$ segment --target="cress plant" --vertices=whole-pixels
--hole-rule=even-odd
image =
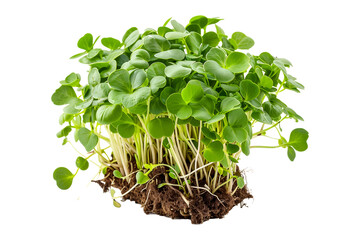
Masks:
[[[289,61],[264,52],[257,56],[243,53],[254,45],[254,40],[239,31],[228,36],[217,24],[221,19],[195,15],[185,27],[176,21],[170,19],[156,29],[147,29],[142,33],[135,27],[130,28],[120,40],[110,37],[101,39],[101,44],[106,48],[94,47],[99,37],[94,40],[92,34],[86,33],[78,42],[78,47],[84,51],[70,58],[80,58],[80,62],[90,66],[87,78],[83,79],[76,73],[69,74],[52,96],[52,102],[56,105],[65,105],[59,123],[65,126],[56,136],[64,139],[63,144],[72,144],[68,135],[73,132],[73,140],[82,144],[88,154],[79,156],[75,161],[77,168],[75,175],[65,167],[56,168],[53,175],[59,189],[68,189],[79,169],[86,170],[89,166],[89,158],[97,154],[101,170],[105,173],[111,169],[115,177],[129,180],[132,174],[136,174],[137,185],[146,183],[150,180],[149,173],[158,166],[165,166],[170,177],[176,180],[176,184],[186,197],[191,197],[195,188],[202,188],[214,193],[222,186],[231,194],[235,184],[240,188],[244,187],[244,180],[237,171],[236,164],[242,154],[249,155],[252,148],[286,148],[288,157],[293,162],[297,151],[305,151],[307,147],[308,132],[300,128],[294,129],[288,138],[282,136],[280,125],[285,119],[304,120],[277,96],[285,90],[299,92],[304,87],[286,70],[292,65]],[[254,137],[267,136],[270,129],[277,129],[278,139],[275,146],[252,146],[251,141]],[[205,187],[199,184],[200,180],[206,183]],[[170,183],[160,183],[159,188]],[[131,162],[136,163],[136,169],[133,168]],[[206,31],[212,26],[213,31]],[[115,199],[113,189],[111,193]]]

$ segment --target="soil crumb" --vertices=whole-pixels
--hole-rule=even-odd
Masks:
[[[242,202],[246,199],[253,198],[246,186],[235,191],[236,185],[232,189],[236,192],[233,195],[226,193],[224,186],[215,192],[215,194],[210,194],[207,190],[192,188],[193,193],[193,197],[185,197],[178,187],[166,185],[158,189],[159,184],[168,182],[176,185],[176,181],[168,178],[168,173],[165,167],[157,167],[149,174],[150,180],[145,184],[139,185],[123,197],[124,200],[129,200],[134,201],[142,206],[146,214],[156,214],[174,219],[191,219],[192,224],[200,224],[212,218],[222,218],[235,206],[239,204],[242,208],[245,204]],[[94,180],[105,192],[109,191],[110,187],[117,188],[124,194],[136,184],[135,174],[131,175],[130,182],[114,177],[110,168],[104,179],[98,180]],[[236,175],[241,175],[239,169]],[[205,184],[200,182],[200,186]]]

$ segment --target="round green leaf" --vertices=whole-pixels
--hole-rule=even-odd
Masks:
[[[241,190],[245,185],[245,183],[243,178],[241,177],[237,177],[237,185]]]
[[[150,81],[153,77],[158,76],[166,76],[165,73],[165,69],[166,65],[160,62],[156,62],[152,64],[151,64],[147,70],[146,73],[147,73],[147,77]]]
[[[181,95],[186,104],[190,103],[195,103],[200,101],[204,95],[204,92],[200,83],[196,80],[192,80],[190,81],[189,81],[186,87],[181,91]]]
[[[171,95],[170,95],[167,100],[166,103],[167,108],[169,112],[175,115],[180,119],[186,119],[190,117],[192,113],[192,108],[185,103],[180,93],[175,93]]]
[[[148,87],[144,87],[136,90],[132,93],[130,94],[125,94],[121,95],[122,101],[121,101],[123,105],[127,108],[129,108],[133,107],[142,102],[148,99],[151,94],[151,89]]]
[[[249,57],[244,54],[244,53],[237,52],[233,52],[227,57],[226,62],[226,68],[230,70],[231,72],[235,73],[239,73],[246,72],[248,68],[250,65],[249,61],[250,61]]]
[[[179,61],[185,58],[185,52],[179,49],[171,49],[169,50],[157,53],[154,56],[160,59],[167,59],[165,60],[171,59]]]
[[[230,82],[234,79],[235,75],[230,71],[221,67],[218,63],[212,60],[209,60],[205,62],[204,67],[205,71],[213,75],[219,82],[224,83]]]
[[[166,85],[166,78],[162,76],[156,76],[152,78],[150,82],[150,86],[151,90],[152,93],[156,93],[159,89],[165,87]]]
[[[109,87],[108,83],[101,83],[97,85],[94,88],[93,93],[93,97],[96,99],[100,99],[107,98],[110,91],[110,87]]]
[[[260,93],[260,89],[257,84],[254,83],[250,80],[244,80],[240,82],[240,92],[243,97],[244,97],[245,101],[249,101],[256,98],[259,94]]]
[[[101,79],[100,74],[97,68],[92,68],[89,73],[88,77],[88,81],[89,85],[94,86],[95,86],[101,82]]]
[[[65,190],[71,187],[74,176],[67,168],[63,167],[59,167],[54,171],[53,176],[54,180],[56,181],[57,185],[60,189]]]
[[[116,130],[115,132],[119,133],[121,137],[125,138],[129,138],[132,137],[135,131],[135,124],[132,118],[126,114],[124,112],[119,119],[118,120],[118,121],[111,123],[111,126]]]
[[[222,160],[225,156],[222,143],[219,141],[214,141],[207,145],[204,151],[204,156],[207,161],[212,162],[218,162]]]
[[[98,137],[92,132],[86,128],[83,127],[78,130],[78,137],[80,142],[85,148],[89,153],[97,144],[98,142]]]
[[[177,78],[182,78],[188,76],[191,72],[192,70],[188,68],[180,66],[181,65],[170,65],[165,68],[165,75],[170,78],[176,79]]]
[[[229,126],[241,128],[246,126],[248,122],[247,116],[242,109],[235,109],[228,113],[228,120]]]
[[[122,113],[122,109],[120,105],[103,105],[97,110],[96,115],[96,120],[101,124],[109,124],[116,121],[120,118]]]
[[[251,113],[251,117],[257,121],[267,124],[272,124],[272,119],[268,113],[266,112],[258,111]]]
[[[136,176],[136,180],[138,184],[143,184],[147,183],[150,179],[148,176],[143,173],[144,172],[138,171],[140,172],[137,172]]]
[[[231,38],[232,39],[234,40],[236,44],[238,49],[250,49],[254,44],[254,40],[244,34],[240,32],[234,32]]]
[[[72,130],[71,126],[67,126],[64,128],[55,135],[59,138],[68,136],[68,135],[71,131]],[[72,116],[71,114],[70,116]]]
[[[221,102],[220,108],[221,112],[225,113],[230,111],[234,109],[236,107],[240,105],[240,101],[238,100],[234,97],[225,97]]]
[[[191,103],[192,115],[196,120],[205,121],[206,121],[210,120],[213,116],[213,114],[215,107],[214,103],[212,99],[206,96],[196,103]]]
[[[250,154],[250,141],[248,138],[247,140],[241,143],[241,149],[243,153],[247,156]]]
[[[132,89],[130,78],[128,71],[127,71],[123,69],[120,69],[115,71],[109,76],[108,81],[111,88],[125,93],[130,93]]]
[[[65,80],[59,82],[63,85],[67,86],[78,87],[80,86],[79,83],[81,79],[79,74],[77,74],[73,72],[74,73],[69,74],[65,79]]]
[[[152,120],[151,120],[148,125],[148,130],[150,134],[153,138],[170,137],[172,136],[174,129],[174,124],[172,120],[168,118],[156,118]]]
[[[145,81],[146,77],[146,74],[144,70],[142,69],[138,69],[134,71],[133,71],[130,76],[130,80],[132,87],[132,89],[136,89],[140,87]]]
[[[171,20],[170,22],[173,27],[175,31],[180,32],[185,32],[185,30],[184,26],[179,23],[175,20]]]
[[[190,19],[190,23],[199,25],[202,28],[206,27],[208,24],[208,18],[204,16],[200,15],[196,16],[195,16]]]
[[[226,146],[227,151],[230,155],[231,154],[238,152],[240,149],[240,147],[238,145],[234,144],[227,143]]]
[[[265,75],[263,75],[260,79],[260,84],[259,84],[260,86],[265,88],[267,89],[271,89],[273,85],[273,80],[269,77]]]
[[[83,170],[83,171],[88,169],[89,165],[89,164],[88,160],[82,157],[78,157],[76,160],[76,165],[79,169]]]
[[[83,49],[88,52],[93,48],[93,38],[92,34],[88,33],[86,34],[82,37],[79,40],[77,44],[77,46],[81,49]]]
[[[60,86],[62,87],[58,88],[52,96],[51,98],[52,102],[56,105],[61,105],[68,104],[73,100],[77,98],[76,94],[74,90],[71,86]]]
[[[305,129],[301,128],[296,128],[298,129],[295,129],[291,132],[289,140],[288,145],[291,145],[295,150],[300,151],[304,151],[308,148],[307,141],[308,137],[309,139],[309,134]]]
[[[206,59],[208,60],[212,60],[216,62],[222,67],[226,66],[225,65],[226,57],[226,53],[222,48],[218,48],[214,47],[210,49],[210,50],[206,55]]]
[[[149,35],[144,38],[144,48],[149,51],[152,52],[160,52],[165,51],[169,49],[171,45],[169,41],[163,37],[158,35]]]
[[[119,40],[109,37],[107,38],[102,38],[101,43],[106,47],[112,50],[115,50],[119,48],[120,46],[121,48],[121,42]]]
[[[245,129],[241,128],[234,127],[228,126],[226,126],[223,131],[223,135],[226,140],[230,142],[236,142],[241,143],[247,139],[248,135]]]
[[[215,32],[210,31],[210,32],[205,33],[203,36],[203,43],[204,45],[207,44],[212,47],[216,47],[219,44],[220,40],[218,36]]]

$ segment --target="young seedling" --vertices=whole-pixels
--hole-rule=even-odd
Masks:
[[[107,188],[111,187],[111,195],[115,206],[120,207],[114,196],[115,186],[121,189],[120,197],[133,199],[143,204],[145,212],[153,212],[175,218],[191,218],[193,223],[200,223],[208,218],[220,217],[212,209],[221,207],[223,214],[232,208],[235,203],[222,204],[235,196],[237,204],[252,196],[248,191],[244,175],[238,168],[237,163],[243,155],[248,156],[253,148],[285,148],[289,159],[293,162],[297,153],[307,150],[308,131],[301,128],[295,128],[287,139],[282,134],[285,120],[303,121],[302,117],[279,98],[280,93],[284,91],[300,92],[305,87],[287,72],[292,65],[289,60],[277,57],[267,52],[256,55],[244,51],[255,45],[253,39],[239,31],[228,36],[218,24],[222,19],[195,15],[186,26],[170,18],[159,28],[149,28],[142,32],[136,27],[129,28],[121,38],[106,37],[101,39],[102,47],[96,44],[97,40],[89,32],[80,38],[77,45],[82,51],[71,58],[89,66],[88,77],[73,72],[60,81],[61,85],[50,98],[54,104],[64,106],[59,122],[63,127],[57,134],[57,138],[64,138],[63,145],[69,144],[74,147],[69,138],[81,144],[87,152],[76,159],[77,170],[74,174],[65,167],[56,168],[53,176],[60,189],[69,189],[79,169],[88,170],[90,157],[98,156],[99,170],[105,176],[100,181]],[[252,145],[252,140],[257,137],[267,137],[274,140],[274,144],[269,146]],[[200,201],[195,204],[191,201]]]

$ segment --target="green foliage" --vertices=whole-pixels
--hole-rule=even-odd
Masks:
[[[289,74],[289,69],[292,65],[288,59],[276,57],[267,51],[257,55],[242,51],[250,49],[254,44],[254,40],[240,31],[227,35],[218,24],[221,19],[199,15],[192,18],[184,25],[172,19],[168,19],[163,26],[153,29],[147,29],[142,33],[135,27],[128,29],[121,38],[106,37],[101,39],[99,46],[95,46],[97,40],[89,32],[79,39],[77,44],[81,51],[70,58],[79,58],[79,62],[89,66],[88,76],[81,78],[80,74],[72,72],[63,79],[51,97],[52,102],[56,105],[65,105],[58,122],[63,127],[57,134],[66,146],[72,145],[70,136],[73,132],[74,140],[80,142],[88,153],[93,155],[98,154],[102,170],[119,169],[112,172],[116,178],[128,179],[129,175],[137,171],[136,178],[138,184],[145,184],[150,180],[148,175],[154,167],[162,165],[168,167],[169,177],[175,179],[182,190],[192,190],[187,184],[195,184],[185,175],[206,164],[210,165],[200,170],[212,173],[204,180],[213,192],[221,176],[229,176],[239,188],[245,187],[244,178],[235,175],[237,163],[241,154],[250,155],[250,149],[259,147],[274,148],[285,147],[289,160],[294,161],[297,151],[304,151],[308,148],[307,141],[309,133],[300,127],[292,131],[287,141],[282,135],[283,120],[289,119],[304,121],[302,117],[278,98],[280,93],[287,90],[298,93],[305,88],[296,78]],[[61,189],[70,188],[74,175],[65,168],[57,168],[54,173],[54,178]],[[260,136],[267,136],[271,133],[279,134],[277,146],[252,146],[252,138]],[[80,170],[87,170],[89,163],[88,158],[78,157],[75,164]],[[106,153],[104,144],[109,144],[111,154]],[[136,168],[131,163],[135,158]]]
[[[73,179],[75,175],[70,172],[67,168],[63,167],[59,167],[54,171],[53,176],[54,180],[55,180],[57,185],[60,189],[65,190],[71,187]]]

